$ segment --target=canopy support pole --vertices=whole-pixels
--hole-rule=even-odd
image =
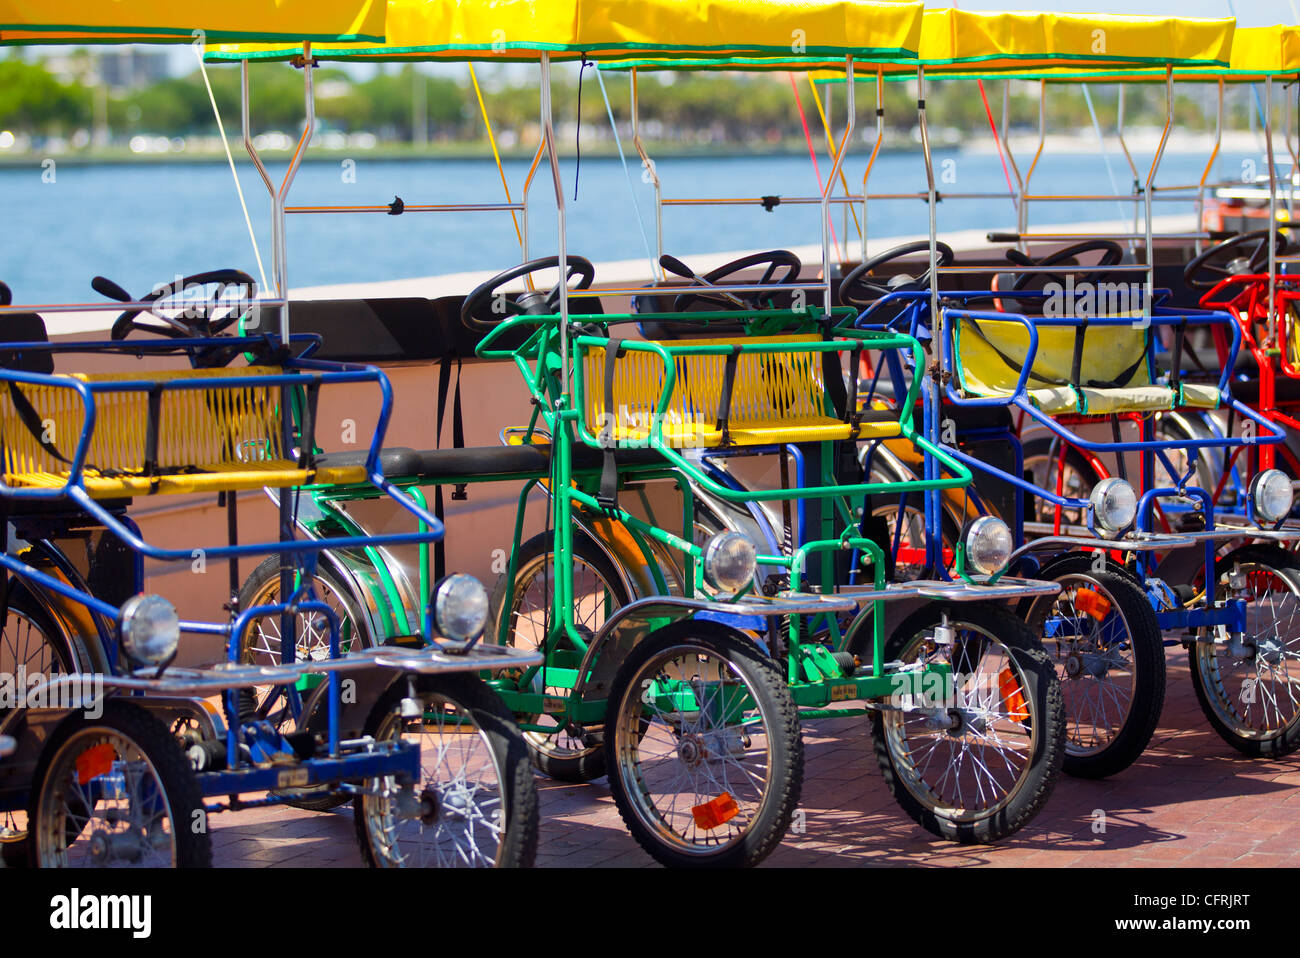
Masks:
[[[1125,133],[1125,95],[1126,87],[1122,84],[1118,87],[1117,104],[1117,110],[1116,133],[1120,146],[1131,172],[1134,190],[1133,201],[1133,221],[1132,232],[1135,236],[1139,231],[1139,206],[1138,185],[1142,180],[1127,143]],[[1135,252],[1135,241],[1131,239],[1129,245],[1131,253]]]
[[[864,172],[862,191],[862,220],[863,226],[861,234],[862,262],[868,259],[868,239],[869,233],[868,210],[868,182],[874,165],[882,147],[884,136],[884,91],[883,65],[878,64],[876,70],[876,135],[874,144]]]
[[[1197,224],[1196,228],[1198,233],[1205,231],[1205,200],[1206,186],[1221,147],[1224,110],[1224,82],[1221,77],[1217,82],[1217,98],[1215,140],[1209,158],[1198,183],[1195,205]],[[1195,254],[1199,255],[1202,251],[1202,240],[1198,237],[1194,243]]]
[[[278,252],[276,263],[276,281],[278,295],[287,302],[280,313],[280,333],[282,342],[287,343],[289,339],[289,322],[286,229],[286,209],[288,195],[316,129],[313,66],[310,42],[304,44],[302,68],[304,72],[305,124],[304,129],[283,180],[274,198],[274,207],[277,229],[275,240]]]
[[[630,108],[633,145],[642,161],[643,177],[647,175],[654,188],[655,200],[655,230],[656,234],[655,261],[656,270],[664,252],[663,241],[663,210],[661,184],[655,165],[648,155],[640,135],[639,124],[639,81],[637,68],[632,67],[630,78]]]
[[[1149,322],[1151,315],[1151,300],[1154,288],[1154,278],[1155,258],[1153,228],[1153,197],[1155,177],[1163,157],[1174,120],[1173,65],[1167,65],[1165,85],[1166,89],[1166,119],[1160,140],[1143,188],[1143,197],[1145,220],[1145,233],[1147,276],[1147,287],[1145,291],[1143,311],[1144,321]]]
[[[1025,190],[1023,178],[1010,146],[1007,134],[1010,124],[1010,108],[1009,97],[1011,80],[1003,80],[1002,116],[1000,128],[994,131],[996,139],[1000,141],[1001,147],[1015,182],[1015,193],[1011,196],[1018,224]],[[1023,251],[1025,245],[1024,241],[1017,239],[1017,247]]]
[[[569,292],[567,282],[567,233],[565,191],[563,187],[555,144],[551,83],[551,63],[549,53],[543,52],[540,59],[541,73],[541,126],[544,131],[546,150],[553,181],[556,202],[558,255],[560,335],[561,350],[562,400],[566,398],[569,388]],[[562,438],[557,436],[555,442],[562,442]]]
[[[832,289],[830,218],[830,196],[855,129],[855,98],[853,60],[852,55],[845,58],[846,82],[847,125],[834,156],[821,192],[822,262],[825,299],[823,305],[824,315],[829,318],[833,306]]]
[[[242,59],[240,63],[241,79],[241,121],[243,146],[263,182],[274,207],[276,190],[268,171],[253,142],[251,131],[251,101],[249,71],[249,62]],[[278,237],[279,221],[273,212],[272,218],[271,255],[271,273],[273,280],[278,281],[279,244]]]
[[[1276,166],[1272,133],[1272,114],[1273,110],[1272,75],[1265,75],[1265,105],[1263,117],[1269,184],[1268,265],[1269,276],[1268,291],[1268,315],[1267,336],[1270,341],[1274,338],[1276,317],[1275,304],[1276,283],[1277,191]]]
[[[1040,79],[1038,122],[1039,135],[1036,151],[1024,178],[1022,198],[1019,212],[1018,233],[1021,237],[1028,232],[1028,207],[1030,182],[1044,150],[1046,124],[1045,117],[1047,88],[1045,79]],[[1024,252],[1023,238],[1021,248]]]

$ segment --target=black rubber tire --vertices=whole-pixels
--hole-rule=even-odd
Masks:
[[[435,695],[456,705],[463,710],[488,743],[503,794],[505,836],[498,846],[495,867],[532,867],[538,846],[539,799],[527,748],[515,720],[500,698],[477,676],[466,673],[419,675],[415,681],[416,694],[422,697]],[[407,692],[407,681],[400,679],[388,688],[372,709],[366,723],[366,734],[375,735],[386,718],[396,709]],[[373,837],[366,821],[368,797],[359,795],[354,800],[354,825],[363,860],[369,867],[379,867],[381,862],[373,846]]]
[[[617,671],[607,704],[604,744],[611,792],[623,820],[638,844],[658,862],[668,867],[723,868],[756,866],[781,843],[800,798],[804,768],[804,753],[798,712],[782,674],[742,633],[712,621],[681,620],[657,630],[636,645]],[[634,735],[629,734],[630,698],[638,693],[632,686],[643,669],[675,649],[697,649],[730,662],[749,685],[768,737],[770,755],[767,783],[751,826],[734,840],[711,851],[691,852],[667,845],[635,810],[619,754],[640,744],[645,732],[643,718]]]
[[[944,613],[955,626],[968,625],[998,638],[1009,651],[1024,679],[1022,683],[1031,727],[1037,718],[1044,734],[1038,735],[1028,765],[1015,792],[990,815],[970,821],[956,821],[914,795],[897,768],[885,724],[885,712],[875,709],[871,716],[874,750],[887,787],[903,809],[917,824],[939,837],[963,844],[988,844],[1003,839],[1026,825],[1045,805],[1060,776],[1065,750],[1065,725],[1064,706],[1059,682],[1046,652],[1027,626],[1002,606],[989,603],[973,602],[969,603],[931,603],[905,618],[885,644],[886,661],[897,661],[914,639],[939,624]]]
[[[549,777],[565,782],[584,783],[603,777],[606,773],[605,752],[602,744],[595,744],[574,754],[557,754],[539,745],[540,735],[526,734],[525,739],[536,768]],[[612,601],[618,608],[632,601],[613,564],[599,547],[583,532],[576,530],[572,540],[574,556],[593,569],[610,589]],[[526,541],[520,548],[517,567],[517,576],[524,574],[530,565],[553,555],[553,534],[541,533]],[[486,634],[489,641],[496,638],[505,600],[506,588],[506,574],[502,574],[493,590],[489,604],[489,626]],[[532,716],[519,716],[520,721],[529,722]]]
[[[1221,719],[1212,703],[1208,687],[1212,665],[1207,649],[1194,645],[1189,652],[1192,683],[1198,701],[1210,725],[1221,738],[1239,752],[1253,758],[1278,758],[1296,751],[1300,746],[1300,709],[1292,721],[1272,735],[1264,738],[1244,736]],[[1294,554],[1276,546],[1267,544],[1257,544],[1241,547],[1216,560],[1217,582],[1238,562],[1247,562],[1271,569],[1295,591],[1300,592],[1300,562]]]
[[[63,722],[43,749],[34,776],[28,813],[32,865],[43,866],[39,837],[42,827],[42,805],[53,783],[49,780],[49,768],[72,739],[101,727],[130,740],[153,766],[170,810],[176,867],[211,867],[212,849],[202,794],[195,774],[179,745],[162,722],[139,707],[120,700],[111,700],[104,703],[102,716],[92,720],[76,714]],[[197,831],[193,826],[201,822],[203,827]]]
[[[367,648],[373,643],[351,590],[329,566],[323,562],[318,564],[315,576],[325,581],[330,589],[339,597],[346,613],[340,620],[340,632],[344,631],[350,621],[356,648]],[[272,555],[263,560],[246,579],[239,593],[239,609],[252,608],[256,597],[266,585],[274,583],[278,586],[280,571],[279,555]],[[324,786],[312,791],[321,793],[285,799],[285,804],[308,811],[328,811],[346,804],[351,800],[350,794],[332,790]],[[254,710],[257,718],[267,718],[256,705],[251,692],[240,693],[241,711]],[[252,633],[251,627],[242,634],[240,660],[244,660],[248,641]]]
[[[1100,750],[1084,754],[1071,750],[1070,741],[1080,717],[1070,714],[1070,683],[1087,680],[1060,677],[1066,706],[1067,742],[1063,770],[1074,777],[1097,779],[1115,774],[1129,767],[1145,750],[1157,728],[1166,695],[1167,673],[1162,634],[1154,611],[1146,595],[1131,576],[1110,570],[1094,572],[1092,554],[1076,553],[1046,564],[1037,577],[1054,582],[1092,582],[1107,593],[1122,618],[1129,637],[1133,663],[1134,683],[1128,715],[1110,743]],[[1056,596],[1041,596],[1022,600],[1018,613],[1036,636],[1043,636],[1045,620]]]

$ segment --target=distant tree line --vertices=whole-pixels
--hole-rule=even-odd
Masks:
[[[104,97],[87,84],[61,81],[39,62],[10,57],[0,60],[0,129],[37,136],[64,136],[99,123],[118,139],[141,133],[174,136],[215,133],[216,127],[200,72]],[[776,141],[803,135],[787,73],[642,74],[640,81],[641,117],[659,140],[708,140],[738,143]],[[383,141],[410,141],[416,133],[416,99],[423,92],[427,134],[434,141],[478,140],[485,131],[469,78],[430,75],[405,65],[385,67],[366,79],[356,79],[344,70],[323,66],[316,75],[318,116],[324,129],[373,133]],[[481,65],[478,73],[494,131],[522,138],[535,134],[538,110],[535,76]],[[253,67],[252,106],[256,130],[297,131],[303,116],[302,73],[286,64],[260,64]],[[987,130],[986,109],[974,82],[932,82],[926,91],[932,125],[977,133]],[[1091,128],[1092,120],[1080,86],[1055,87],[1048,98],[1048,129],[1068,131]],[[1213,102],[1209,90],[1185,85],[1175,98],[1177,127],[1194,131],[1214,128]],[[1166,111],[1162,85],[1131,86],[1124,106],[1128,126],[1161,125]],[[885,83],[885,122],[895,132],[907,132],[915,126],[915,92],[910,82]],[[207,70],[228,128],[239,117],[239,70],[215,64]],[[588,67],[582,83],[581,123],[597,136],[608,135],[608,121],[597,81]],[[1015,84],[1008,104],[1013,128],[1037,128],[1039,104],[1033,84]],[[553,95],[557,122],[570,123],[576,118],[579,92],[576,67],[561,72]],[[1256,105],[1244,88],[1230,93],[1227,127],[1246,128]],[[625,73],[604,74],[616,119],[628,121],[628,82]],[[859,130],[874,130],[875,85],[861,82],[857,89]],[[1103,128],[1114,126],[1115,88],[1098,87],[1092,94]],[[795,76],[810,127],[820,137],[820,126],[807,77]],[[843,123],[844,85],[831,84],[827,95],[836,127]],[[1002,82],[988,81],[986,90],[994,117],[1002,122]]]

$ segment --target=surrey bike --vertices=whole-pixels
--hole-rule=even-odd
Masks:
[[[212,859],[207,814],[263,805],[352,799],[362,856],[372,865],[528,864],[535,849],[537,808],[525,749],[512,719],[474,673],[532,661],[477,642],[486,618],[487,595],[471,576],[453,575],[438,583],[412,629],[377,649],[343,648],[337,615],[311,588],[322,544],[311,540],[237,541],[237,492],[266,486],[367,485],[405,510],[421,531],[344,538],[339,547],[363,549],[440,539],[441,523],[390,485],[377,463],[392,396],[386,378],[374,367],[315,361],[313,337],[293,337],[285,350],[276,334],[231,336],[233,324],[268,311],[251,278],[229,269],[179,279],[138,301],[102,277],[93,286],[126,304],[106,341],[50,342],[38,313],[8,316],[0,412],[4,451],[3,501],[10,537],[5,552],[6,668],[43,663],[42,696],[5,709],[0,727],[19,742],[16,754],[0,770],[0,800],[13,815],[8,839],[24,837],[36,865],[204,865]],[[130,515],[137,496],[218,493],[228,514],[229,541],[217,546],[195,543],[212,560],[229,559],[231,584],[237,587],[239,557],[280,554],[285,599],[252,608],[233,606],[227,623],[182,621],[165,597],[144,594],[144,558],[190,561],[192,549],[165,548],[144,541]],[[321,390],[366,383],[381,395],[377,428],[366,453],[332,465],[313,453],[316,407]],[[303,622],[323,640],[300,658],[294,643],[276,664],[245,662],[245,634],[254,618],[277,617],[288,635]],[[54,357],[185,357],[189,368],[55,375]],[[200,669],[174,666],[183,632],[221,639],[228,661]],[[257,714],[252,705],[258,692],[285,702],[278,722]]]

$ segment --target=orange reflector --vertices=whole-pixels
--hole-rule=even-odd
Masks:
[[[1009,667],[1004,667],[999,674],[999,691],[1009,717],[1018,721],[1026,721],[1029,717],[1027,706],[1020,684]]]
[[[1098,621],[1102,621],[1111,611],[1111,602],[1096,591],[1085,588],[1076,589],[1074,600],[1074,605],[1077,610],[1092,617]]]
[[[116,751],[113,745],[105,742],[87,749],[77,757],[76,767],[79,784],[84,785],[99,776],[111,771],[113,763],[116,758]]]
[[[710,830],[721,826],[736,816],[739,812],[738,805],[729,793],[724,792],[716,798],[708,802],[693,807],[692,812],[696,826],[704,830]]]

